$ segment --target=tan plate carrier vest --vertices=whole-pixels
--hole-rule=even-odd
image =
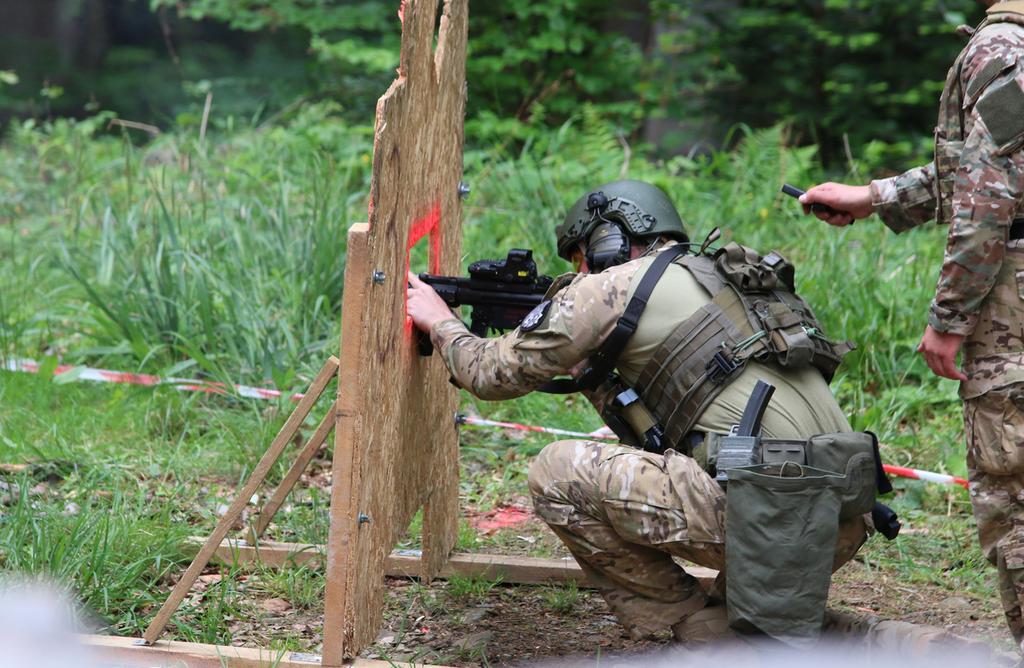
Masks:
[[[711,254],[681,255],[672,261],[688,270],[713,300],[678,325],[659,347],[643,369],[633,389],[640,400],[624,408],[619,397],[629,390],[616,374],[606,380],[602,391],[611,390],[600,413],[626,444],[645,447],[644,435],[654,428],[660,430],[662,447],[690,454],[686,438],[703,412],[728,384],[734,380],[751,359],[793,368],[815,366],[829,382],[844,356],[853,345],[829,341],[809,305],[794,292],[794,266],[775,250],[763,257],[751,249],[732,242]],[[650,294],[638,294],[646,281],[652,291],[659,277],[641,282],[631,301],[640,298],[646,301]]]

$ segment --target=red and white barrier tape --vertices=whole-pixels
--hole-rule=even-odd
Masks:
[[[916,469],[891,465],[887,464],[883,464],[883,468],[888,474],[901,477],[943,484],[958,485],[968,490],[968,481],[963,478]]]
[[[199,380],[169,377],[163,378],[153,375],[107,370],[82,366],[58,365],[54,370],[54,376],[73,372],[75,380],[88,380],[99,382],[129,384],[145,386],[168,385],[180,391],[189,391],[222,394],[228,394],[224,384]],[[282,393],[278,390],[241,385],[235,384],[234,389],[239,396],[260,399],[272,399],[280,397]],[[16,372],[37,373],[41,366],[37,361],[24,360],[8,360],[3,367],[7,370]],[[292,401],[298,401],[304,395],[297,393],[291,396]]]
[[[180,391],[192,391],[221,394],[228,394],[223,384],[193,379],[163,378],[152,375],[107,370],[81,366],[59,365],[54,370],[55,375],[74,372],[74,379],[147,386],[169,385]],[[582,432],[509,422],[497,421],[477,417],[458,415],[457,420],[458,424],[491,428],[500,428],[573,437],[584,439],[614,441],[618,438],[606,426],[592,432]],[[963,478],[916,469],[885,464],[883,468],[890,475],[940,484],[957,485],[967,489],[969,483]],[[259,399],[275,399],[283,394],[278,390],[236,384],[233,389],[240,396]],[[8,360],[4,366],[7,370],[17,372],[38,373],[41,364],[31,360]],[[294,401],[300,400],[304,394],[296,393],[289,397]]]
[[[528,425],[517,423],[491,420],[459,414],[456,418],[457,424],[464,425],[510,429],[520,431],[525,431],[575,437],[590,440],[596,439],[614,441],[619,440],[606,426],[592,432],[583,432],[571,431],[557,428]]]

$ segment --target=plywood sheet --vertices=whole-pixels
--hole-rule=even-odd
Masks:
[[[458,185],[461,179],[468,0],[405,0],[399,9],[403,33],[398,77],[377,105],[369,225],[350,233],[343,308],[339,409],[335,444],[331,531],[328,546],[328,586],[325,605],[324,665],[339,665],[343,656],[352,656],[374,639],[382,617],[385,569],[390,551],[419,508],[424,507],[422,576],[430,578],[442,568],[455,540],[457,525],[457,432],[453,418],[458,398],[439,357],[419,357],[405,304],[410,248],[418,242],[428,244],[430,272],[458,274],[461,221]]]

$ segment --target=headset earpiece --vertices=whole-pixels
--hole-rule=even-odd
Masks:
[[[631,243],[629,238],[619,224],[608,221],[597,225],[591,233],[586,243],[586,249],[585,256],[588,268],[594,273],[598,273],[609,267],[624,263],[629,259]]]

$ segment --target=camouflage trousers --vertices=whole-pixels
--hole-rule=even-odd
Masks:
[[[553,442],[540,453],[529,470],[529,484],[536,512],[559,536],[600,591],[619,620],[634,638],[646,637],[670,627],[705,606],[709,598],[695,578],[684,571],[672,557],[722,571],[725,565],[725,494],[716,482],[691,458],[671,450],[662,456],[623,446],[576,440]],[[834,569],[851,559],[866,539],[869,530],[864,518],[858,517],[840,524]]]
[[[964,413],[970,495],[982,549],[986,557],[997,569],[999,591],[1008,626],[1018,645],[1024,647],[1024,623],[1022,619],[1022,603],[1024,599],[1024,409],[1024,383],[992,390],[980,396],[964,400]]]

